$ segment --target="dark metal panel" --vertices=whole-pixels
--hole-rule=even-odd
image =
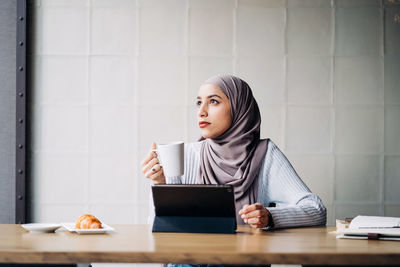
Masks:
[[[25,223],[26,219],[26,154],[26,92],[27,94],[26,85],[26,73],[27,69],[26,58],[26,44],[27,40],[26,36],[27,16],[27,0],[17,0],[17,36],[16,40],[17,62],[16,71],[17,75],[16,84],[16,172],[15,170],[16,178],[16,196],[15,223]]]
[[[16,135],[15,130],[15,117],[16,103],[15,98],[16,76],[16,48],[15,44],[16,34],[16,10],[17,2],[14,0],[1,0],[0,3],[0,223],[15,223],[15,141]]]

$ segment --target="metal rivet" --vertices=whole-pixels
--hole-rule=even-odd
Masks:
[[[19,70],[22,71],[23,71],[23,67],[19,67]]]
[[[23,93],[19,93],[19,96],[22,97],[25,95]]]
[[[23,123],[23,119],[21,117],[19,120],[19,123]]]
[[[24,18],[20,16],[19,19],[21,21],[23,21]]]
[[[21,149],[24,147],[22,146],[24,145],[20,144],[17,146]]]
[[[23,199],[23,196],[22,195],[18,195],[18,199],[21,200]]]
[[[22,174],[23,172],[22,168],[21,170],[20,168],[18,171],[19,174]]]
[[[24,44],[24,42],[20,41],[19,44],[21,46],[25,45]]]

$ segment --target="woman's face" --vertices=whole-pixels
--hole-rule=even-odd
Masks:
[[[198,94],[197,101],[198,111],[197,115],[198,119],[198,123],[203,137],[206,138],[216,138],[222,134],[230,127],[232,119],[231,116],[230,103],[228,98],[218,86],[211,84],[205,84],[200,87]]]

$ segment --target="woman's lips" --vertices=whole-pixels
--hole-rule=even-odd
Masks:
[[[211,123],[207,122],[206,122],[202,121],[204,122],[199,122],[199,127],[202,128],[206,127]]]

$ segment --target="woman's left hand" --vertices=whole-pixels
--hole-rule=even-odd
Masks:
[[[263,228],[267,226],[269,221],[269,211],[260,203],[256,203],[254,204],[248,205],[244,205],[242,209],[239,212],[239,213],[246,224],[247,222],[251,227],[256,228]]]

